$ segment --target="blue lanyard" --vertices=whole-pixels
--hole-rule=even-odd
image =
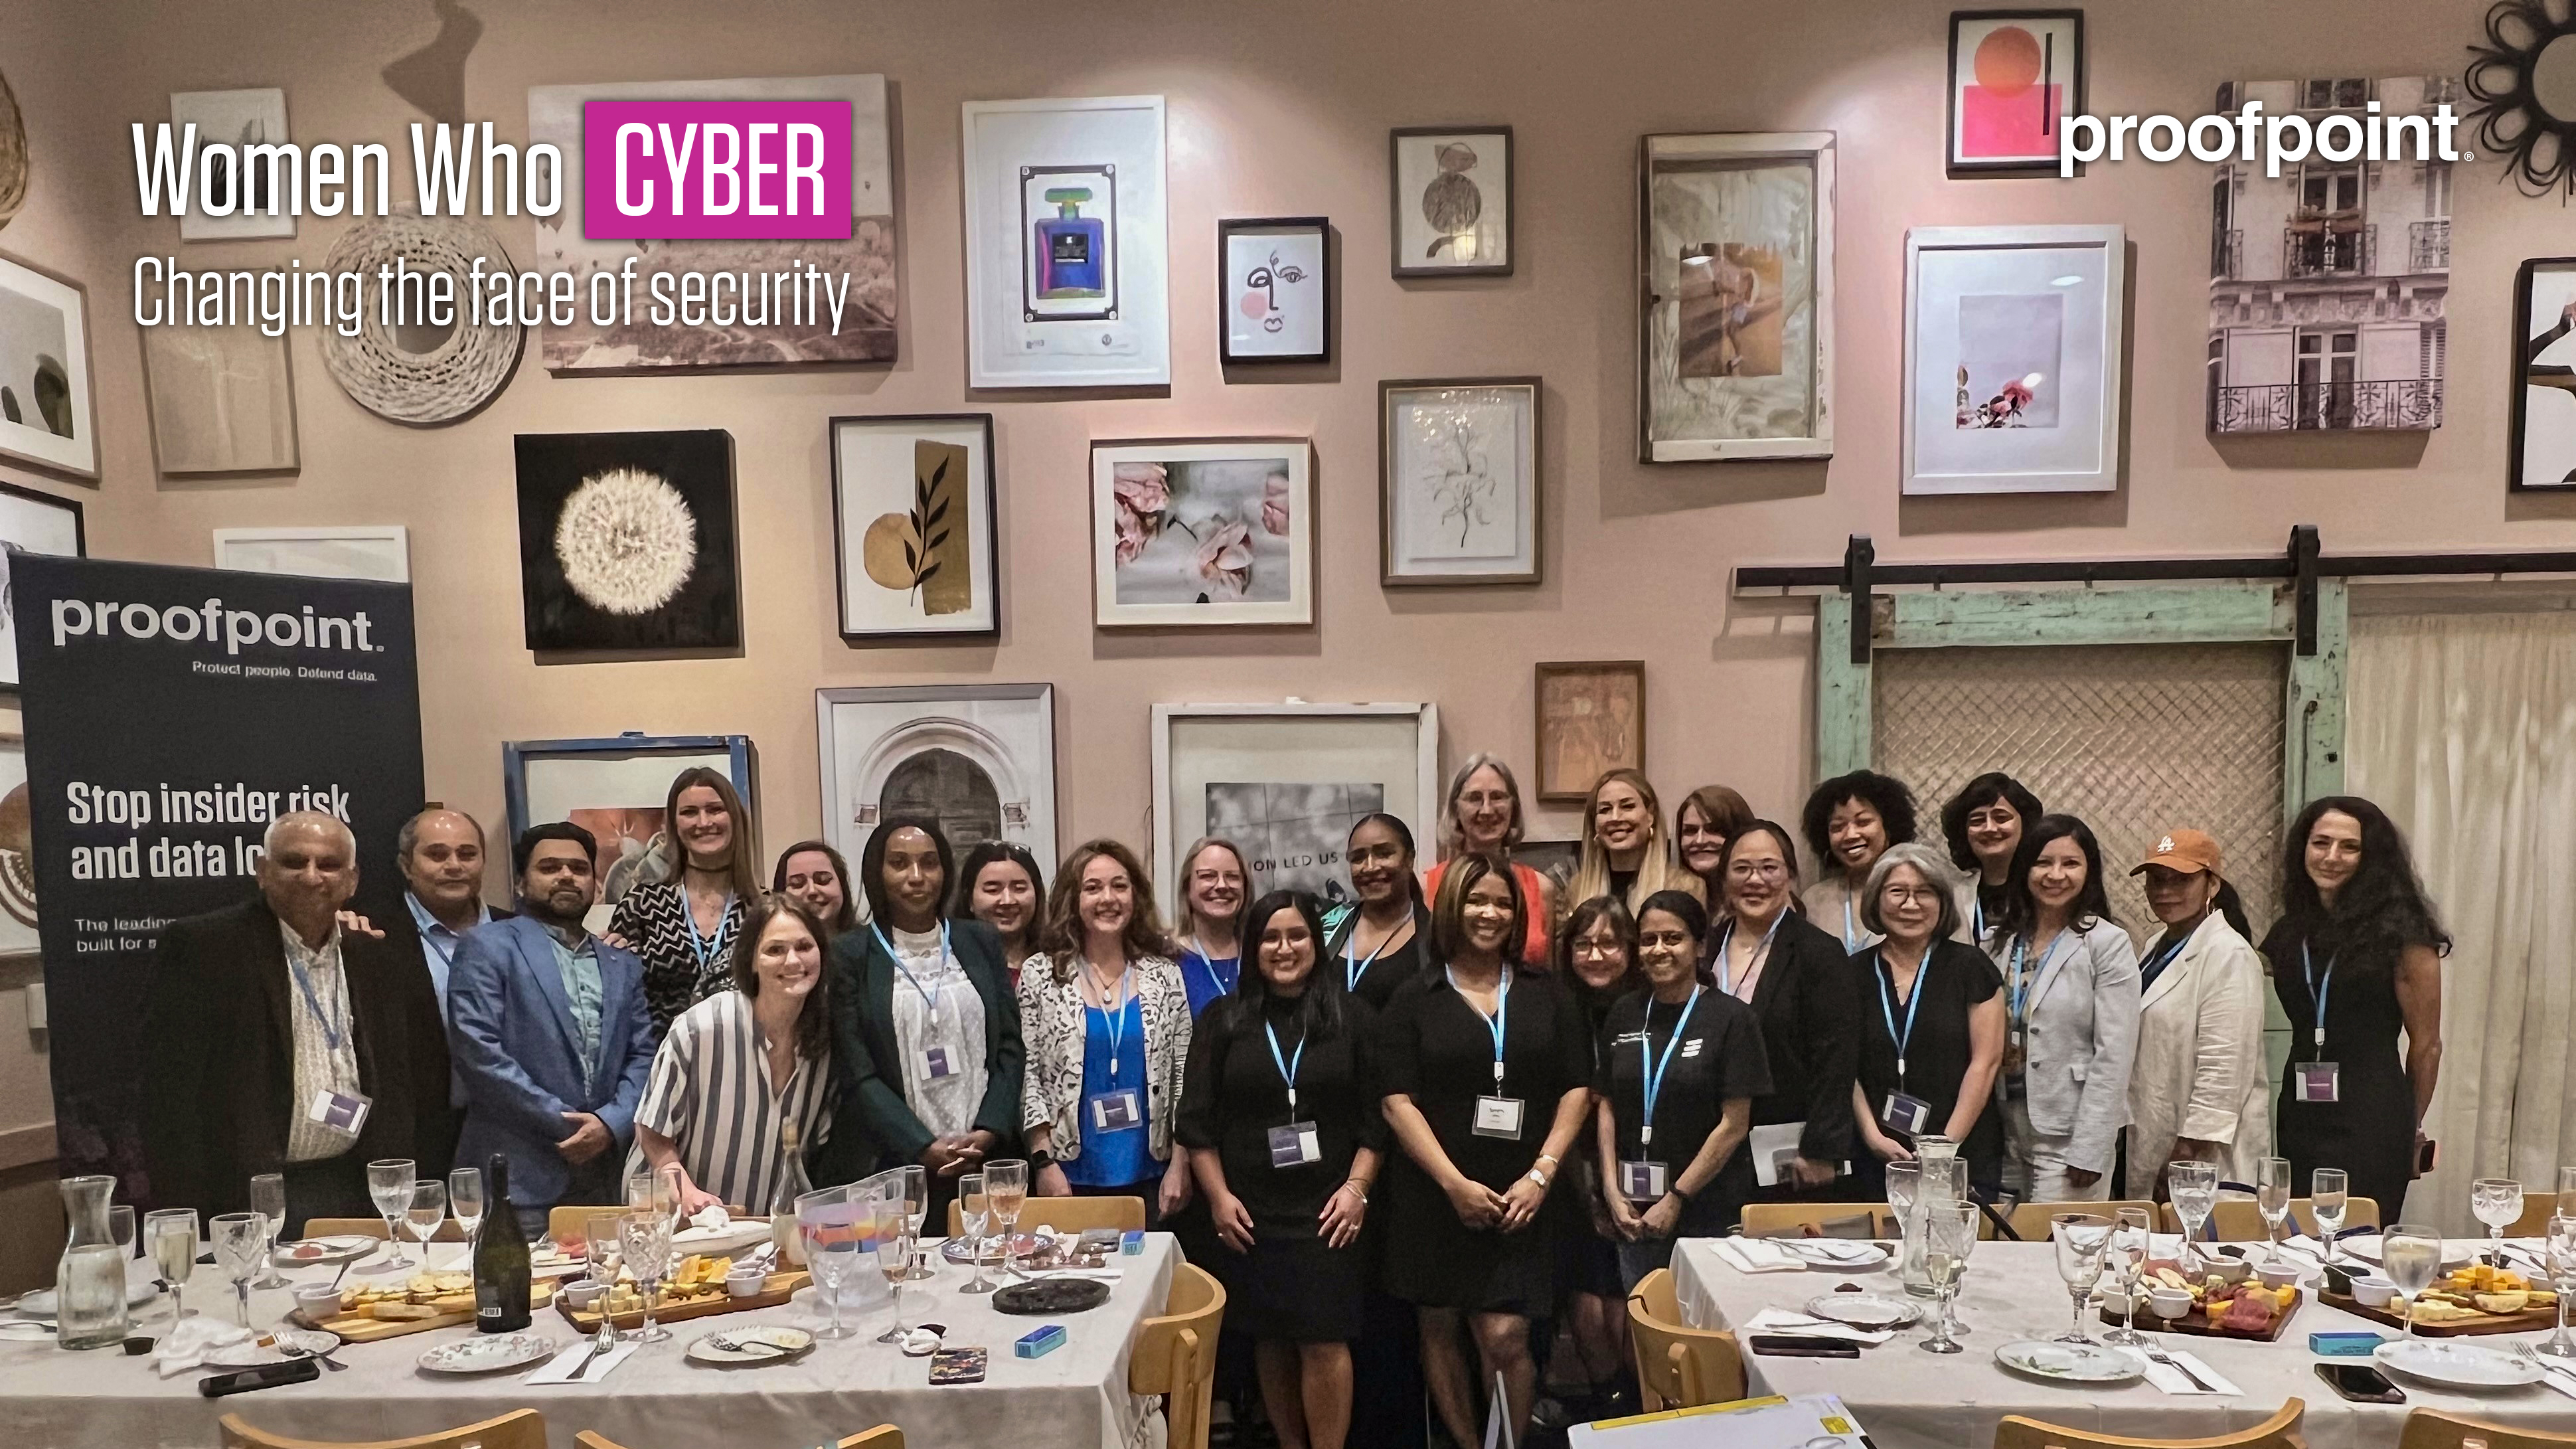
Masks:
[[[1854,907],[1849,895],[1849,886],[1845,886],[1846,897],[1843,908],[1844,919],[1843,938],[1847,953],[1856,952],[1861,943],[1855,930],[1854,917]]]
[[[1659,1062],[1650,1055],[1651,1019],[1654,1001],[1651,995],[1646,998],[1644,1027],[1640,1033],[1641,1066],[1644,1070],[1643,1093],[1643,1116],[1640,1139],[1641,1148],[1650,1147],[1655,1108],[1675,1047],[1679,1042],[1703,989],[1695,984],[1691,994],[1675,1025]]]
[[[1132,962],[1124,966],[1115,993],[1107,1006],[1089,1009],[1101,1011],[1105,1029],[1110,1041],[1109,1075],[1113,1082],[1118,1078],[1123,1045],[1123,1035],[1127,1008],[1135,998],[1128,995],[1128,986],[1132,973]]]
[[[928,1011],[928,1024],[934,1031],[940,1023],[937,996],[912,975],[902,958],[873,919],[868,926],[877,943],[898,971],[923,999]],[[942,967],[948,962],[950,954],[950,928],[947,922],[942,922],[939,929]]]
[[[289,952],[289,964],[307,1009],[324,1035],[327,1047],[336,1053],[342,1045],[344,1037],[341,1029],[335,1026],[320,1004],[305,967]]]
[[[1350,935],[1345,938],[1344,950],[1346,990],[1355,992],[1359,982],[1397,935],[1402,934],[1404,927],[1390,933],[1365,960],[1355,959],[1351,953],[1360,922],[1365,919],[1364,914],[1356,913]],[[1413,924],[1415,920],[1414,910],[1408,905],[1407,924]]]
[[[2172,963],[2189,943],[2190,935],[2186,933],[2174,939],[2166,947],[2150,956],[2142,970],[2142,980],[2151,980]]]
[[[1508,995],[1512,982],[1512,969],[1507,964],[1500,971],[1495,1012],[1489,1017],[1467,1000],[1463,989],[1457,987],[1453,969],[1444,967],[1444,973],[1449,984],[1489,1028],[1494,1048],[1493,1074],[1498,1095],[1504,1079],[1505,1069],[1504,1062]]]
[[[1731,915],[1720,938],[1715,959],[1721,990],[1733,995],[1728,950],[1736,921]],[[1761,944],[1748,964],[1748,985],[1752,982],[1767,959],[1767,954],[1778,931],[1791,912],[1784,906],[1765,933]]]
[[[1928,949],[1918,968],[1917,980],[1909,1002],[1902,1034],[1898,1032],[1893,1009],[1892,980],[1893,970],[1886,962],[1882,951],[1874,955],[1880,970],[1878,981],[1883,1013],[1891,1040],[1895,1046],[1900,1090],[1905,1087],[1907,1080],[1906,1054],[1925,988],[1931,954]]]
[[[702,937],[696,925],[694,910],[689,903],[685,887],[679,893],[683,918],[693,952],[702,973],[712,968],[715,959],[722,951],[731,934],[736,898],[728,893],[726,904],[712,937]]]
[[[2071,929],[2062,929],[2057,939],[2052,941],[2050,949],[2043,954],[2036,970],[2024,973],[2030,939],[2025,936],[2014,939],[2010,1007],[2010,1024],[2016,1033],[2025,1025],[2025,994],[2047,968],[2049,962],[2054,958],[2058,944],[2072,934]]]
[[[2300,948],[2304,975],[2314,1003],[2312,1038],[2314,1047],[2320,1055],[2314,1060],[2321,1060],[2326,1034],[2325,1026],[2327,1003],[2337,958],[2331,954],[2322,980],[2316,974],[2306,940],[2302,940]]]
[[[1286,1100],[1292,1120],[1297,1108],[1296,1078],[1301,1065],[1303,1052],[1307,1043],[1302,1033],[1294,1054],[1283,1059],[1276,1037],[1274,1024],[1265,1021],[1265,1032],[1268,1038],[1270,1052],[1279,1069],[1286,1087]]]
[[[1220,977],[1215,970],[1215,960],[1194,940],[1187,954],[1200,960],[1204,973],[1216,989],[1215,994],[1221,996],[1231,993],[1235,988],[1235,984]],[[1236,973],[1238,980],[1240,973],[1240,956],[1238,953]]]
[[[1981,893],[1972,886],[1970,893],[1972,913],[1972,939],[1981,943],[1985,938],[1987,933]]]

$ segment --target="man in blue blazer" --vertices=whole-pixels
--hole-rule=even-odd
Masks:
[[[637,956],[588,933],[583,918],[595,900],[594,838],[579,826],[560,822],[529,827],[513,845],[520,914],[466,931],[451,964],[447,1006],[451,1056],[467,1100],[456,1161],[478,1166],[495,1152],[509,1161],[509,1196],[531,1236],[543,1233],[551,1208],[560,1203],[613,1206],[623,1203],[621,1173],[656,1049]]]

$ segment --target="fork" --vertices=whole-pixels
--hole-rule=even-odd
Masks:
[[[2219,1392],[2218,1387],[2205,1381],[2187,1365],[2151,1345],[2141,1346],[2140,1351],[2152,1361],[2174,1369],[2181,1374],[2198,1389],[2212,1393]]]

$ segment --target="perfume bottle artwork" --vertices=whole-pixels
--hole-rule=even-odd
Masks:
[[[1022,167],[1022,206],[1029,252],[1025,273],[1025,320],[1096,320],[1116,317],[1115,196],[1114,167]]]
[[[1106,247],[1101,220],[1080,215],[1080,206],[1093,198],[1088,188],[1068,187],[1047,189],[1044,199],[1060,208],[1056,217],[1038,222],[1036,238],[1039,272],[1037,295],[1042,300],[1104,297],[1106,292],[1102,268]]]

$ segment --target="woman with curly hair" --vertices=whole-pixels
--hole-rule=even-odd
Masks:
[[[1810,794],[1801,816],[1801,830],[1817,861],[1818,879],[1801,894],[1802,909],[1809,919],[1840,939],[1846,952],[1859,952],[1881,938],[1864,923],[1863,889],[1877,861],[1892,846],[1914,842],[1917,834],[1916,802],[1909,788],[1899,780],[1868,770],[1857,770],[1825,781]]]
[[[1981,945],[2000,922],[2012,882],[2011,866],[2025,831],[2045,813],[2037,796],[2013,776],[1993,770],[1973,778],[1943,806],[1940,822],[1953,864],[1968,875],[1968,889],[1961,906],[1970,914],[1969,942]]]

